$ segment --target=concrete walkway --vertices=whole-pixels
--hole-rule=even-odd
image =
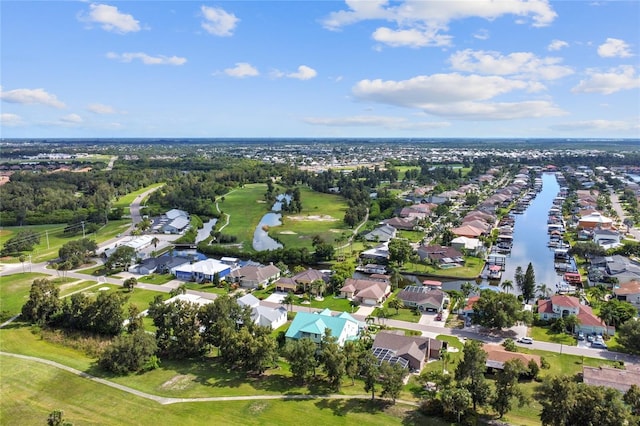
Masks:
[[[60,369],[83,378],[111,387],[130,394],[156,402],[162,405],[181,403],[206,402],[240,401],[247,400],[299,400],[322,399],[370,399],[370,395],[342,395],[338,394],[316,395],[299,394],[269,395],[226,396],[214,397],[186,398],[175,398],[158,396],[137,390],[130,387],[109,381],[89,374],[84,372],[50,360],[29,356],[4,352],[0,352],[0,356],[5,356],[12,357],[32,362],[36,362]],[[396,400],[397,403],[414,406],[418,406],[418,402],[402,400]]]

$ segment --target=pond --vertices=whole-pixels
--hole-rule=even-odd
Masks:
[[[272,227],[281,225],[281,213],[275,213],[281,211],[284,200],[290,202],[292,196],[281,194],[275,199],[277,200],[272,207],[271,212],[265,214],[257,226],[254,232],[252,248],[258,251],[279,249],[283,247],[283,245],[272,238],[268,234],[268,229]]]
[[[195,242],[196,244],[208,238],[213,228],[217,222],[217,218],[213,218],[204,224],[203,228],[198,230],[198,231]]]

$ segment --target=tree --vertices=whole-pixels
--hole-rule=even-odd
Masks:
[[[359,343],[350,340],[345,342],[343,349],[343,353],[345,357],[345,372],[348,377],[352,379],[352,385],[354,385],[354,381],[359,372],[359,360],[361,356],[362,349]]]
[[[396,316],[398,313],[400,308],[402,308],[404,304],[403,303],[401,300],[396,297],[394,297],[389,300],[388,305],[391,308],[396,310]]]
[[[283,298],[281,303],[285,305],[286,306],[288,306],[290,311],[292,310],[292,307],[295,301],[295,297],[292,292],[288,292],[286,296]]]
[[[525,404],[526,398],[518,386],[519,377],[527,371],[527,367],[518,359],[505,361],[503,368],[496,374],[495,393],[491,401],[491,405],[501,418],[512,408],[512,399],[518,398],[520,407]]]
[[[301,338],[303,339],[289,341],[285,347],[285,357],[290,363],[290,367],[293,377],[301,383],[305,383],[307,380],[314,372],[317,365],[316,354],[317,346],[310,338]]]
[[[482,292],[479,299],[473,306],[473,313],[472,322],[491,329],[499,329],[512,327],[518,321],[522,318],[522,309],[520,303],[515,295],[506,293],[499,293],[487,290]]]
[[[371,392],[371,399],[374,400],[377,381],[378,381],[379,373],[378,358],[370,351],[364,351],[360,359],[360,371],[364,381],[364,388],[365,392]]]
[[[34,246],[40,243],[40,235],[32,230],[25,230],[17,232],[17,234],[11,237],[5,242],[4,246],[0,252],[0,255],[6,256],[7,255],[13,255],[21,252],[32,251]]]
[[[615,298],[611,298],[611,299],[603,303],[600,308],[599,317],[608,325],[612,325],[616,327],[625,322],[637,316],[637,309],[630,303],[625,301],[621,301]]]
[[[400,269],[396,267],[390,267],[390,271],[389,271],[392,290],[396,290],[404,280],[404,277],[400,271]]]
[[[100,367],[117,374],[126,374],[133,372],[141,371],[151,357],[155,354],[157,347],[154,336],[147,333],[144,330],[140,329],[133,333],[119,336],[101,353],[98,362]]]
[[[72,426],[72,423],[64,419],[64,412],[61,410],[55,410],[50,413],[49,414],[47,421],[47,425],[50,426]]]
[[[27,321],[41,325],[48,324],[59,312],[62,306],[62,303],[59,298],[59,289],[50,281],[46,279],[37,279],[33,281],[30,289],[29,298],[21,310],[22,317]]]
[[[486,369],[486,362],[487,354],[482,348],[482,342],[475,340],[466,340],[464,347],[463,358],[456,368],[455,377],[469,392],[472,399],[474,412],[477,408],[477,405],[484,405],[490,397],[490,388],[484,376]]]
[[[95,301],[91,306],[91,330],[97,333],[107,335],[117,335],[122,331],[122,327],[124,320],[123,306],[126,301],[126,297],[117,292],[100,292]]]
[[[136,252],[134,248],[124,245],[120,245],[122,246],[117,247],[113,253],[109,257],[105,263],[105,267],[109,270],[128,270],[129,266],[131,265],[132,261],[136,255]]]
[[[131,278],[127,278],[123,283],[123,287],[128,290],[126,291],[132,292],[134,288],[137,284],[138,283],[136,278],[134,277],[129,277]]]
[[[500,286],[504,292],[508,293],[514,289],[514,285],[512,281],[510,280],[504,280],[500,285]]]
[[[461,286],[461,291],[465,298],[465,299],[468,298],[473,291],[474,290],[474,286],[469,282],[464,282]]]
[[[464,388],[457,387],[443,390],[441,394],[441,399],[445,413],[454,414],[457,419],[457,424],[461,424],[461,416],[465,414],[469,409],[472,403],[472,398],[470,392]]]
[[[572,334],[575,333],[575,329],[579,324],[580,326],[580,321],[578,317],[574,314],[571,314],[564,317],[564,323],[567,331],[568,329]]]
[[[98,247],[95,241],[87,238],[83,238],[78,240],[73,240],[66,243],[59,249],[58,253],[59,261],[58,263],[69,262],[71,263],[71,269],[77,268],[83,264],[88,263],[91,257],[95,256]]]
[[[331,330],[327,328],[323,337],[322,344],[322,348],[320,356],[326,374],[330,385],[335,391],[339,391],[342,377],[346,371],[346,358],[342,348],[338,345],[336,337],[331,335]]]
[[[550,290],[546,284],[542,283],[538,285],[536,289],[538,293],[542,294],[542,298],[547,298],[550,291]]]
[[[568,421],[570,417],[571,410],[575,403],[575,399],[576,387],[569,377],[561,376],[550,376],[545,379],[539,389],[539,394],[536,398],[542,406],[542,410],[540,414],[540,418],[543,425],[562,426],[569,425]]]
[[[443,371],[437,370],[427,371],[429,370],[423,370],[418,378],[419,383],[425,386],[430,383],[435,385],[435,392],[442,391],[451,387],[453,382],[453,376]]]
[[[23,254],[22,253],[19,257],[19,260],[22,265],[23,274],[25,271],[24,262],[26,261],[27,257]]]
[[[199,307],[195,304],[178,300],[168,304],[164,303],[160,295],[150,305],[148,313],[156,327],[156,339],[159,353],[164,356],[178,359],[191,357],[199,355],[204,351],[206,342],[200,332],[200,327],[207,327],[200,320]]]
[[[140,316],[140,311],[136,304],[130,304],[128,308],[128,317],[126,323],[126,329],[129,334],[132,334],[139,330],[143,330],[144,328],[143,319],[141,315]]]
[[[535,274],[532,263],[530,262],[527,267],[526,271],[523,277],[521,282],[517,283],[522,294],[524,300],[528,302],[535,297],[535,290],[536,286],[535,281]],[[516,273],[516,280],[518,280],[517,275],[517,270]]]
[[[640,321],[631,319],[623,323],[617,330],[617,342],[631,352],[636,354],[640,354]]]
[[[396,400],[400,394],[404,383],[403,384],[404,377],[408,374],[408,370],[398,363],[391,364],[388,362],[382,362],[379,368],[379,372],[381,377],[381,388],[382,386],[381,397],[390,397],[395,405]]]
[[[399,266],[401,266],[410,259],[413,253],[413,249],[408,241],[404,239],[395,238],[390,241],[388,246],[389,256],[389,261],[394,262]]]
[[[632,413],[636,416],[640,416],[640,387],[634,383],[627,391],[623,396],[623,400],[631,409]]]
[[[311,284],[311,288],[314,293],[317,297],[322,297],[323,294],[326,289],[326,282],[322,279],[315,279]]]

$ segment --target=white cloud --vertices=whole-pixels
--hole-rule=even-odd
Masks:
[[[225,9],[205,6],[201,6],[201,11],[205,19],[202,23],[202,28],[206,30],[210,34],[218,36],[232,36],[239,20],[234,14],[226,12]]]
[[[633,56],[630,50],[630,46],[624,41],[619,39],[611,38],[607,38],[606,42],[599,46],[597,51],[600,57],[619,57],[624,58]]]
[[[237,78],[253,77],[259,75],[259,71],[254,67],[250,64],[245,62],[235,63],[235,67],[225,69],[224,72],[229,76]]]
[[[555,39],[548,45],[547,50],[552,51],[556,51],[560,50],[569,46],[569,44],[565,41]]]
[[[152,56],[142,52],[130,52],[119,54],[112,52],[106,54],[107,58],[121,61],[122,62],[129,63],[136,59],[141,61],[144,65],[169,65],[180,66],[187,62],[186,58],[174,56],[169,57],[162,55]]]
[[[11,127],[24,125],[25,124],[23,120],[19,115],[10,113],[3,113],[1,114],[0,115],[0,124],[4,126],[9,126]]]
[[[286,74],[286,77],[295,79],[304,80],[308,80],[313,78],[317,76],[317,72],[312,68],[305,65],[298,66],[298,71]]]
[[[94,113],[99,114],[115,114],[116,110],[112,107],[111,106],[97,103],[93,104],[91,104],[87,106],[87,110]]]
[[[0,86],[0,98],[6,102],[22,104],[40,104],[49,106],[60,109],[65,108],[65,104],[58,100],[56,96],[47,92],[43,88],[33,89],[16,89],[8,91],[2,91]]]
[[[474,34],[473,35],[474,38],[481,40],[486,40],[490,38],[490,35],[488,30],[484,29],[480,29]]]
[[[83,121],[82,117],[77,114],[73,113],[71,114],[70,114],[60,118],[60,122],[61,121],[68,124],[79,124],[83,122]]]
[[[558,16],[546,0],[506,0],[502,1],[476,0],[468,2],[456,1],[436,1],[408,0],[392,3],[386,0],[363,1],[355,0],[346,0],[348,9],[331,13],[322,23],[328,30],[337,30],[348,25],[367,20],[381,20],[394,23],[396,28],[378,28],[373,35],[374,39],[392,46],[409,46],[413,47],[440,46],[450,43],[450,37],[440,34],[447,31],[450,22],[470,18],[493,20],[506,15],[514,15],[520,20],[529,19],[535,27],[547,26]]]
[[[451,74],[437,74],[426,76],[418,76],[408,80],[400,81],[362,80],[353,87],[352,92],[355,99],[408,108],[419,109],[430,114],[454,118],[467,118],[480,120],[507,119],[564,115],[564,111],[547,101],[502,102],[498,103],[486,102],[497,96],[518,90],[532,92],[543,90],[544,86],[537,82],[512,79],[496,76],[462,75],[455,73]]]
[[[375,40],[393,47],[405,46],[415,48],[434,46],[449,46],[453,37],[439,34],[435,31],[431,30],[429,31],[417,29],[403,29],[395,30],[384,27],[382,27],[375,30],[372,37]]]
[[[302,120],[308,124],[335,127],[382,127],[401,130],[441,128],[450,126],[449,122],[409,122],[406,118],[398,117],[374,116],[350,116],[346,117],[307,117]]]
[[[107,31],[123,34],[130,32],[135,32],[140,31],[141,28],[138,20],[135,19],[132,15],[119,12],[118,7],[101,4],[91,4],[89,13],[86,15],[82,14],[79,18],[81,21],[100,24],[101,28]]]
[[[564,123],[550,126],[552,129],[562,131],[574,131],[578,130],[601,131],[636,131],[640,130],[640,124],[636,122],[603,120],[588,120],[582,121]]]
[[[493,51],[475,51],[469,49],[453,53],[449,60],[454,70],[493,75],[509,75],[524,78],[528,78],[546,80],[551,80],[558,79],[574,73],[570,67],[559,65],[562,59],[553,57],[541,58],[536,57],[533,53],[527,52],[515,52],[505,56]]]
[[[623,90],[627,90],[640,88],[640,76],[636,76],[636,70],[633,66],[625,65],[611,69],[606,72],[601,72],[591,69],[587,70],[588,78],[580,81],[578,85],[572,89],[572,93],[599,93],[607,95]]]

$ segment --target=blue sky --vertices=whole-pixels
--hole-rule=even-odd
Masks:
[[[113,2],[1,1],[1,137],[483,137],[638,138],[640,134],[640,1],[451,0],[373,1],[128,1]]]

